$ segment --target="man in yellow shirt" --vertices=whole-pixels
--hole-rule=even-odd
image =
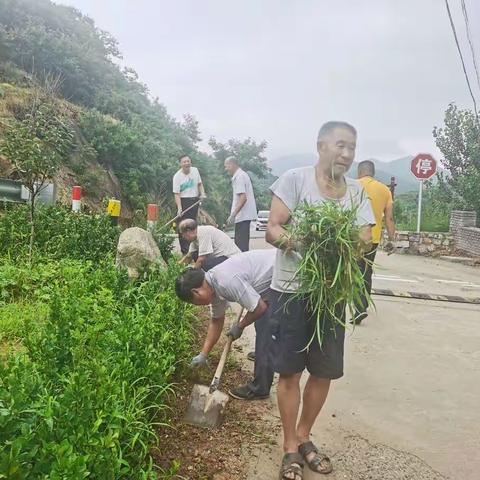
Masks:
[[[393,214],[393,201],[390,189],[385,185],[374,178],[375,172],[375,165],[371,160],[366,160],[359,163],[358,168],[358,180],[364,188],[370,200],[376,221],[375,225],[372,229],[372,248],[366,253],[365,257],[367,261],[363,263],[365,286],[370,295],[372,284],[372,265],[374,261],[377,249],[381,239],[382,231],[382,221],[385,217],[385,223],[388,234],[389,240],[384,249],[390,254],[393,250],[393,242],[395,238],[395,226]],[[367,298],[362,298],[362,308],[359,308],[354,318],[355,325],[359,325],[363,319],[367,317],[368,302]]]

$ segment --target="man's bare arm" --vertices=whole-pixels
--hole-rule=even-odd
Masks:
[[[198,183],[198,187],[199,193],[201,198],[205,198],[206,196],[204,187],[202,182],[200,182]]]
[[[201,352],[206,356],[208,356],[210,352],[218,341],[220,337],[224,324],[225,316],[223,316],[216,318],[212,318],[209,324],[207,334]]]
[[[395,238],[396,228],[395,226],[393,210],[393,203],[390,203],[385,209],[384,213],[385,217],[385,223],[388,234],[389,240],[394,242]]]
[[[239,323],[240,327],[244,328],[253,323],[265,313],[268,307],[267,303],[262,299],[260,298],[258,303],[255,309],[251,312],[247,312],[247,314],[241,319]]]
[[[174,195],[175,199],[175,203],[177,207],[177,211],[181,211],[182,208],[181,203],[181,197],[179,193],[175,193]]]
[[[284,227],[288,222],[290,220],[291,212],[282,200],[273,193],[272,199],[268,223],[265,237],[267,242],[278,248],[285,249],[291,248],[290,239]]]
[[[200,256],[199,255],[194,265],[194,268],[198,268],[196,269],[202,268],[204,262],[206,258],[206,256],[204,255]]]

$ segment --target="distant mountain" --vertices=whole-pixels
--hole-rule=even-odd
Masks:
[[[383,183],[389,184],[392,176],[395,176],[397,185],[396,192],[401,193],[418,190],[418,181],[414,178],[410,172],[410,162],[414,156],[406,156],[390,162],[386,162],[376,159],[368,159],[375,163],[376,169],[376,178]],[[311,154],[292,154],[294,155],[283,156],[276,159],[271,162],[272,173],[276,175],[280,175],[289,169],[301,167],[315,164],[317,160],[315,156]],[[354,162],[347,176],[355,178],[357,173],[357,168],[358,162]]]

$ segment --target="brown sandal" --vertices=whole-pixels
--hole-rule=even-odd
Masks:
[[[279,480],[303,480],[303,471],[304,463],[302,457],[300,453],[286,453],[283,457],[280,471]]]
[[[316,473],[324,474],[328,474],[333,471],[333,467],[329,457],[324,454],[320,453],[317,447],[310,441],[308,441],[299,445],[298,450],[310,469],[311,470]],[[312,460],[308,461],[307,456],[314,451],[315,455]]]

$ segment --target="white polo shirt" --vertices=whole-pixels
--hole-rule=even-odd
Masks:
[[[206,225],[208,226],[197,226],[197,239],[190,243],[189,252],[190,253],[198,251],[198,256],[211,255],[214,257],[222,257],[220,256],[230,257],[241,252],[240,251],[232,239],[224,232],[212,226]]]
[[[215,295],[211,305],[211,312],[212,318],[218,318],[224,315],[229,302],[237,302],[249,312],[255,311],[262,294],[269,288],[272,277],[276,253],[276,249],[264,249],[262,250],[253,250],[237,254],[208,271],[205,275],[205,280],[215,290]]]
[[[231,213],[235,210],[239,200],[239,196],[242,192],[246,194],[246,202],[235,218],[235,223],[250,220],[255,220],[257,217],[257,209],[251,180],[248,174],[239,167],[231,179],[232,184],[233,194]]]
[[[173,193],[181,194],[180,195],[181,198],[192,198],[199,197],[199,190],[198,185],[202,182],[199,171],[196,167],[191,167],[189,173],[185,174],[182,169],[176,172],[173,178]]]

